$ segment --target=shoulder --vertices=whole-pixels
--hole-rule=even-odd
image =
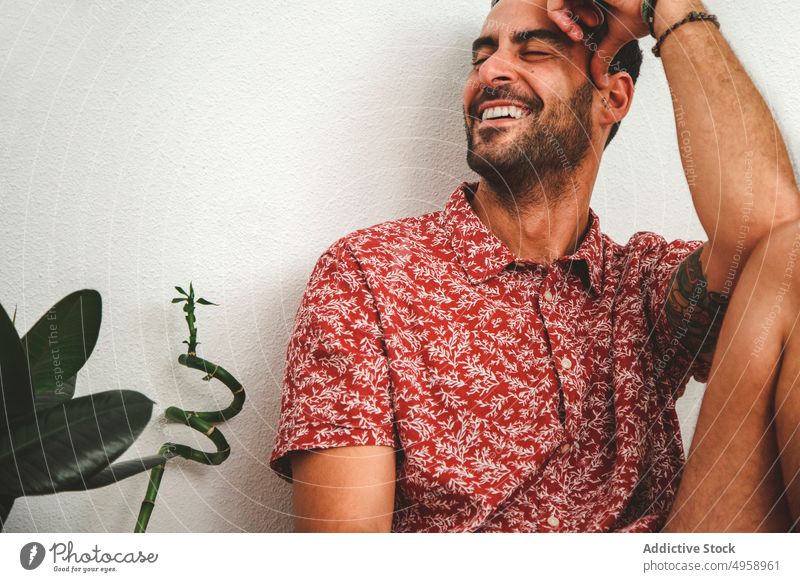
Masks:
[[[654,281],[668,281],[680,263],[704,244],[702,240],[669,239],[657,233],[649,231],[636,231],[624,244],[616,242],[603,233],[604,241],[605,270],[609,281],[614,281],[617,285],[638,295],[651,288]]]
[[[668,240],[662,235],[648,231],[638,231],[631,236],[625,245],[615,244],[615,254],[625,263],[629,265],[654,268],[660,265],[673,265],[685,258],[704,244],[703,240],[690,240],[678,239]]]
[[[304,316],[317,322],[329,319],[335,322],[344,317],[367,317],[365,313],[376,308],[374,301],[383,298],[388,281],[395,281],[398,275],[410,267],[426,262],[426,254],[431,256],[435,253],[429,239],[436,234],[437,219],[440,211],[427,214],[387,221],[354,231],[336,240],[326,248],[316,260],[307,283],[302,303],[305,308]]]
[[[329,260],[349,260],[366,269],[375,267],[389,260],[395,265],[398,261],[415,261],[427,258],[435,254],[435,248],[442,243],[440,221],[441,210],[425,214],[386,221],[354,231],[338,239],[326,249],[321,258]]]

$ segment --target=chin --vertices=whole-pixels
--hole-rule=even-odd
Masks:
[[[517,140],[510,136],[499,135],[495,133],[487,138],[485,138],[481,135],[474,143],[473,151],[478,155],[490,162],[494,163],[494,160],[500,160],[508,157],[519,151],[520,147]]]

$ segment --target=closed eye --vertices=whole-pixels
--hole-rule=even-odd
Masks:
[[[544,57],[554,56],[549,53],[537,51],[527,51],[523,53],[522,52],[522,56],[527,58]],[[479,66],[489,58],[487,57],[483,57],[485,58],[473,59],[472,64],[474,66]]]
[[[550,57],[555,56],[550,53],[541,51],[525,51],[521,53],[524,58],[529,58]],[[472,66],[475,67],[479,66],[487,60],[488,60],[488,56],[484,57],[472,59]]]

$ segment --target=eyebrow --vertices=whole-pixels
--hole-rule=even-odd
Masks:
[[[530,40],[540,40],[551,45],[555,48],[565,51],[569,49],[573,43],[563,33],[559,33],[546,29],[532,29],[528,30],[512,32],[510,36],[511,42],[515,44],[522,44]],[[481,36],[474,41],[472,45],[472,51],[474,55],[481,48],[487,47],[496,49],[498,45],[497,38],[490,36]]]

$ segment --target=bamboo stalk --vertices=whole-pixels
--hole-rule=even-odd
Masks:
[[[172,302],[185,302],[184,310],[189,331],[188,350],[177,359],[180,365],[207,373],[203,381],[215,379],[223,383],[231,391],[233,399],[226,409],[215,411],[188,411],[175,407],[168,407],[165,412],[165,417],[169,420],[182,423],[206,435],[215,444],[216,452],[204,452],[185,445],[170,443],[164,443],[158,453],[166,458],[164,462],[151,470],[148,486],[141,506],[134,533],[145,533],[154,508],[161,481],[169,458],[178,457],[208,465],[218,465],[225,461],[230,454],[230,446],[222,433],[212,424],[226,421],[241,412],[245,399],[245,391],[241,384],[226,370],[217,364],[196,356],[197,336],[196,320],[194,315],[195,303],[193,287],[190,283],[190,290],[188,294],[177,288],[185,298],[177,298]],[[196,301],[208,306],[213,304],[201,298]]]

